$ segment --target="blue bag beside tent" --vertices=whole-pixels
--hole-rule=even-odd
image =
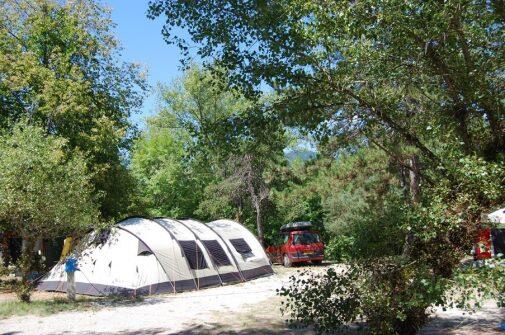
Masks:
[[[78,270],[77,263],[77,259],[73,258],[67,258],[66,262],[65,263],[65,272],[74,272]]]

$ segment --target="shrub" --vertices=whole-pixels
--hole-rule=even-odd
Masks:
[[[340,262],[352,259],[352,253],[354,249],[354,245],[355,241],[353,237],[348,236],[344,235],[338,235],[331,238],[326,245],[325,252],[325,258],[335,261]]]
[[[41,238],[56,238],[63,235],[71,234],[76,235],[92,227],[98,222],[99,210],[95,201],[97,197],[91,181],[91,175],[87,170],[85,157],[78,153],[68,158],[64,150],[66,143],[64,139],[49,135],[43,127],[29,124],[29,120],[23,120],[15,125],[11,133],[0,136],[0,218],[14,234],[23,238],[25,244],[18,264],[22,277],[22,285],[18,296],[24,301],[29,299],[30,277],[31,273],[40,269],[39,264],[40,258],[34,252],[36,241]]]
[[[350,323],[365,319],[371,334],[414,334],[425,323],[427,316],[426,311],[433,301],[441,302],[444,287],[443,282],[438,282],[423,265],[413,263],[405,264],[402,258],[384,258],[379,260],[356,262],[342,269],[329,268],[325,273],[317,273],[303,272],[296,276],[291,276],[288,285],[279,290],[279,295],[284,297],[282,312],[288,315],[288,322],[305,326],[313,325],[318,332],[327,332],[340,330]]]
[[[432,306],[457,307],[471,312],[480,307],[480,302],[490,299],[496,299],[499,306],[503,306],[505,295],[505,265],[502,260],[493,260],[482,266],[460,266],[451,278],[445,278],[434,276],[428,264],[417,262],[408,262],[403,257],[389,257],[385,258],[356,262],[339,269],[330,267],[326,272],[313,273],[308,270],[289,277],[289,283],[277,292],[283,297],[282,312],[286,315],[288,323],[314,327],[319,332],[328,332],[340,330],[351,322],[365,321],[371,334],[415,334],[424,324]]]
[[[284,298],[281,309],[282,313],[288,315],[287,323],[298,324],[305,326],[314,325],[316,329],[321,332],[325,332],[339,329],[346,326],[349,322],[355,321],[360,315],[360,299],[359,272],[352,268],[338,270],[330,267],[325,273],[316,273],[308,271],[299,271],[297,275],[290,276],[288,285],[278,290],[278,294]]]

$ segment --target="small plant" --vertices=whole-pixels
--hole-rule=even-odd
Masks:
[[[328,269],[326,273],[318,274],[306,272],[291,277],[288,285],[279,290],[278,294],[285,298],[282,307],[282,312],[288,315],[288,322],[305,326],[313,325],[317,331],[324,333],[339,330],[351,323],[365,320],[371,334],[414,334],[427,320],[427,309],[433,301],[441,301],[444,285],[433,278],[425,267],[413,263],[407,264],[400,258],[384,258],[379,260],[352,263],[348,266],[339,270],[332,268]]]
[[[27,303],[31,302],[30,301],[32,286],[29,282],[23,282],[16,285],[16,294],[18,297],[20,301]]]
[[[5,276],[7,276],[9,274],[9,270],[7,266],[5,266],[2,258],[0,256],[0,277]]]

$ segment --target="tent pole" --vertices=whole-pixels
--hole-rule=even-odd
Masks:
[[[181,254],[183,249],[176,237],[172,234],[172,232],[159,222],[158,223],[158,219],[149,219],[149,220],[154,222],[161,226],[161,227],[167,231],[172,238],[174,240],[175,240],[181,251]],[[190,265],[189,262],[185,256],[183,256],[184,259],[190,272],[191,272],[196,289],[200,289],[199,288],[194,271],[195,270],[192,270]]]
[[[246,280],[239,265],[239,264],[232,251],[224,239],[215,229],[208,225],[198,220],[193,220],[207,227],[213,231],[221,240],[226,247],[233,260],[234,261],[239,274],[242,281],[245,282]]]
[[[128,230],[123,228],[119,225],[116,226],[116,227],[130,234],[146,245],[146,246],[150,248],[142,239],[135,234]],[[154,252],[153,253],[154,256],[158,262],[169,279],[170,279],[167,269],[164,268],[162,263],[158,258]],[[174,291],[175,294],[175,280],[172,284]]]

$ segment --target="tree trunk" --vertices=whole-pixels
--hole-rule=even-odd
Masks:
[[[9,247],[9,242],[8,238],[5,233],[0,236],[2,236],[1,239],[0,251],[2,255],[2,261],[4,266],[7,267],[11,262],[11,257]]]
[[[34,262],[34,254],[35,240],[29,237],[24,237],[23,242],[22,251],[19,263],[22,277],[21,282],[17,289],[17,294],[20,300],[24,302],[30,302],[30,298],[32,286],[31,282],[29,277],[33,268]]]
[[[460,139],[463,144],[463,149],[465,154],[470,154],[472,150],[472,140],[468,130],[467,122],[468,112],[465,106],[457,106],[453,114],[456,121],[456,132]]]
[[[430,306],[421,307],[408,308],[404,311],[406,314],[404,320],[398,320],[394,327],[398,334],[407,335],[412,335],[416,334],[420,327],[426,322],[427,318],[426,309]],[[409,189],[411,197],[411,202],[413,206],[417,206],[420,202],[421,199],[420,194],[420,169],[418,155],[412,155],[410,160],[409,181]],[[415,237],[412,231],[409,231],[406,237],[402,254],[406,257],[411,257],[412,251],[415,241]]]
[[[411,168],[409,171],[409,188],[411,196],[411,201],[413,206],[416,206],[420,201],[420,170],[418,157],[414,154],[411,158],[410,162]],[[406,257],[410,257],[412,250],[412,245],[414,241],[414,237],[413,232],[409,231],[406,236],[403,249],[402,255]]]
[[[503,152],[505,144],[505,140],[504,133],[502,129],[503,127],[500,122],[496,117],[494,111],[490,110],[490,108],[486,106],[486,115],[491,129],[493,141],[492,142],[490,148],[488,148],[488,154],[493,160],[501,152]]]
[[[243,158],[246,164],[246,170],[245,175],[248,191],[251,198],[251,201],[256,213],[256,222],[257,226],[258,238],[262,246],[265,248],[263,227],[261,206],[263,201],[267,198],[268,194],[268,189],[264,182],[261,178],[262,174],[262,170],[255,170],[255,166],[254,168],[251,157],[247,155]]]
[[[259,241],[262,246],[265,247],[264,237],[264,233],[263,226],[261,208],[261,204],[257,204],[259,205],[255,206],[256,210],[256,218],[258,237]]]
[[[413,154],[411,158],[411,170],[409,171],[410,181],[410,192],[412,197],[412,201],[413,205],[419,204],[420,200],[420,172],[419,161],[417,155]]]
[[[235,221],[240,222],[242,222],[242,200],[239,200],[237,205],[237,209],[235,213]]]
[[[402,188],[404,201],[407,202],[409,198],[409,185],[408,178],[409,170],[402,166],[399,166],[399,170],[398,170],[401,188]]]

